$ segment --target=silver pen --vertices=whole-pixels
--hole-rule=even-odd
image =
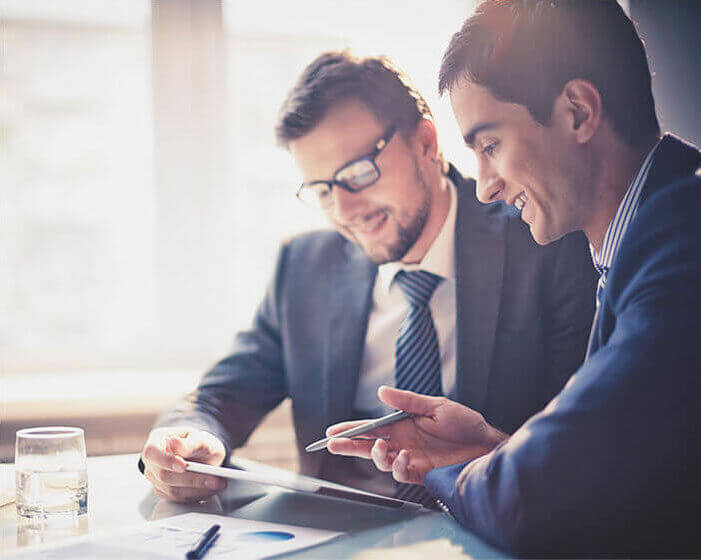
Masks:
[[[318,451],[327,447],[328,442],[332,439],[344,437],[349,438],[366,433],[375,429],[401,420],[410,417],[411,413],[400,411],[396,411],[390,414],[334,435],[320,440],[309,445],[305,449],[306,452]]]

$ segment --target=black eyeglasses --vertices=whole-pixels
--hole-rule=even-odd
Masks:
[[[334,185],[352,193],[361,191],[371,186],[378,181],[381,175],[375,160],[390,141],[396,130],[396,126],[392,125],[386,130],[382,137],[377,140],[372,151],[368,154],[348,162],[335,172],[332,180],[321,180],[304,183],[298,189],[296,196],[305,204],[312,207],[322,209],[328,208],[333,202],[332,192]]]

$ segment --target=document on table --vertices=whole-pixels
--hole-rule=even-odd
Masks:
[[[188,513],[144,524],[139,528],[113,535],[94,537],[57,548],[36,550],[18,554],[16,558],[39,558],[43,560],[75,560],[99,558],[103,560],[150,560],[183,559],[188,551],[196,544],[202,534],[215,523],[221,525],[220,536],[214,545],[207,553],[206,560],[229,558],[251,560],[264,558],[320,544],[342,534],[338,532],[240,519],[224,516],[196,513]]]
[[[0,466],[0,507],[14,501],[15,499],[15,474],[13,465],[2,463]]]

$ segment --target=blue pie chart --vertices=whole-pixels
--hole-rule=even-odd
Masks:
[[[253,532],[245,533],[237,537],[237,540],[240,540],[248,542],[280,542],[289,540],[295,538],[292,533],[280,531],[257,531]]]

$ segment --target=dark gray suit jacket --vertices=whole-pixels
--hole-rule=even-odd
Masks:
[[[281,247],[273,280],[255,316],[252,328],[237,334],[232,352],[204,376],[197,389],[159,419],[158,425],[191,423],[217,435],[230,450],[242,445],[262,418],[287,397],[291,398],[301,469],[305,474],[338,480],[348,458],[334,457],[325,452],[306,454],[303,446],[323,436],[325,426],[354,417],[353,406],[377,268],[359,248],[335,232],[316,232],[298,236]],[[546,247],[537,246],[515,210],[502,204],[482,205],[475,199],[475,180],[463,179],[453,167],[449,173],[459,193],[455,233],[457,319],[456,400],[482,412],[489,423],[511,433],[556,394],[583,360],[594,309],[595,274],[584,236],[574,234]]]

